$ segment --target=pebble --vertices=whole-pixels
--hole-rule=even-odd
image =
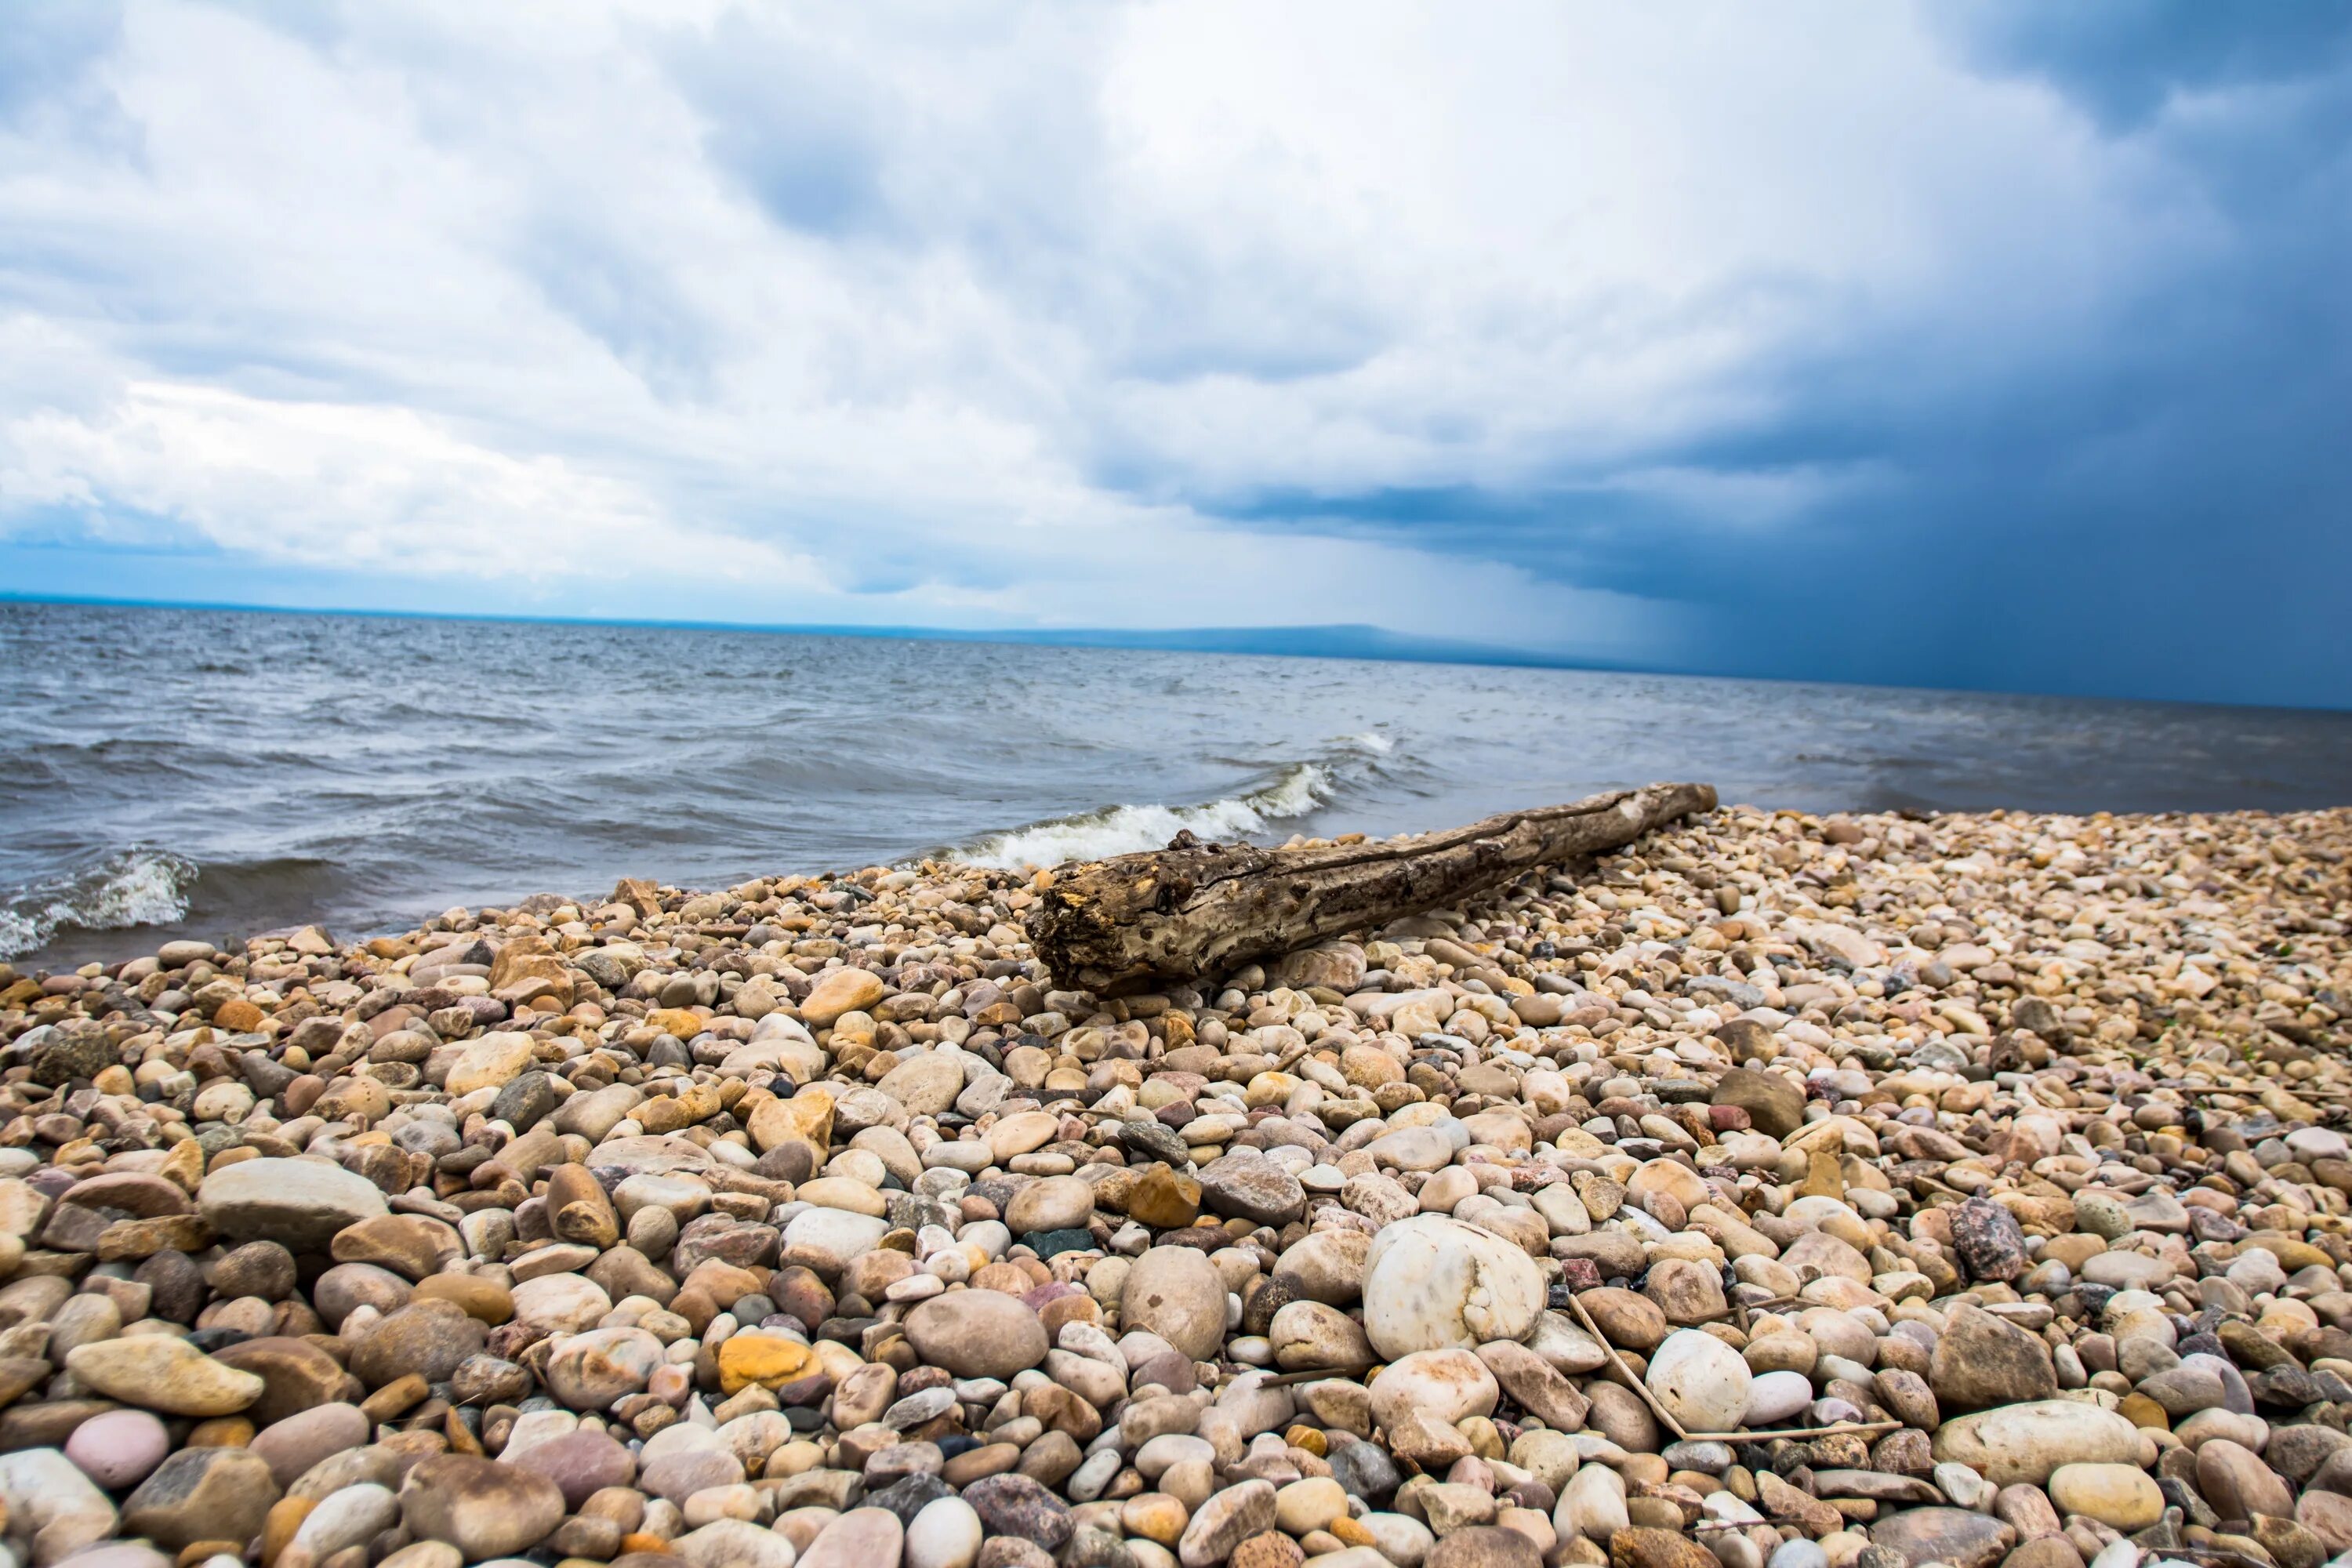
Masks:
[[[1748,1406],[1752,1378],[1745,1360],[1724,1341],[1698,1330],[1684,1329],[1670,1334],[1652,1357],[1644,1383],[1664,1408],[1687,1429],[1714,1432],[1736,1429]]]
[[[0,1037],[21,1044],[0,1115],[21,1131],[0,1165],[0,1500],[17,1561],[151,1562],[260,1544],[288,1568],[362,1551],[405,1568],[503,1558],[817,1568],[1891,1568],[1894,1563],[2126,1568],[2101,1531],[2188,1553],[2220,1527],[2286,1568],[2352,1549],[2352,1212],[2341,994],[2352,818],[1804,816],[1732,807],[1580,867],[1192,986],[1111,1001],[1058,988],[1025,947],[1026,878],[941,862],[692,893],[627,881],[602,898],[530,900],[354,945],[310,930],[163,950],[58,992],[0,968]],[[1685,1431],[1891,1421],[1897,1429],[1766,1445],[1682,1442],[1609,1364],[1612,1347]],[[1266,1387],[1260,1366],[1318,1375]]]
[[[1446,1215],[1419,1215],[1381,1228],[1369,1251],[1363,1287],[1365,1328],[1374,1348],[1391,1358],[1446,1347],[1470,1348],[1491,1340],[1521,1340],[1531,1331],[1546,1300],[1542,1274],[1523,1247],[1496,1234]]]
[[[1019,1298],[992,1290],[967,1290],[933,1298],[916,1306],[905,1320],[907,1339],[925,1360],[959,1376],[1007,1379],[1043,1362],[1051,1344],[1039,1315]]]
[[[980,1519],[968,1503],[957,1497],[942,1497],[926,1504],[906,1528],[905,1551],[907,1568],[973,1568],[983,1542],[983,1530]]]
[[[225,1365],[184,1340],[160,1333],[104,1340],[77,1347],[66,1356],[67,1367],[83,1384],[113,1399],[174,1415],[198,1417],[228,1415],[253,1405],[267,1386],[262,1377]]]
[[[171,1436],[162,1421],[144,1410],[125,1410],[105,1412],[78,1425],[65,1445],[65,1453],[94,1483],[115,1491],[134,1486],[163,1462],[171,1451]]]
[[[517,1554],[542,1542],[564,1516],[564,1495],[553,1480],[520,1468],[483,1458],[452,1453],[428,1458],[410,1471],[399,1492],[403,1523],[415,1536],[451,1543],[469,1561]]]

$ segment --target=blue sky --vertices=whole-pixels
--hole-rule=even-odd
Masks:
[[[2352,9],[2328,4],[1991,0],[1964,5],[1153,5],[302,4],[12,0],[0,37],[0,592],[653,619],[1022,628],[1357,625],[1617,663],[1771,676],[2333,706],[2352,704]]]

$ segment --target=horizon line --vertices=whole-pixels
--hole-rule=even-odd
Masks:
[[[1013,647],[1051,647],[1107,651],[1193,653],[1215,657],[1338,659],[1345,661],[1513,668],[1917,692],[2342,716],[2352,708],[2081,693],[2000,688],[1921,686],[1639,664],[1409,634],[1366,622],[1123,629],[1105,627],[971,628],[855,623],[751,622],[306,605],[0,591],[0,605],[33,605],[539,626],[601,626],[916,642],[951,642]],[[1332,638],[1325,647],[1218,646],[1194,639],[1313,637]],[[1346,634],[1390,646],[1349,647]]]

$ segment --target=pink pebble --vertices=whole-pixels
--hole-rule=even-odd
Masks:
[[[135,1485],[158,1467],[170,1451],[169,1434],[161,1420],[148,1412],[125,1409],[103,1413],[81,1423],[68,1437],[64,1448],[68,1458],[102,1489],[119,1489]]]

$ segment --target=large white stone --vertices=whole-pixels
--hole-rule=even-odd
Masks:
[[[1944,1422],[1933,1439],[1934,1458],[1969,1466],[1996,1486],[2021,1484],[2043,1485],[2060,1466],[2072,1463],[2140,1463],[2142,1440],[2137,1428],[2125,1417],[2089,1404],[2067,1400],[2046,1400],[2007,1405]]]
[[[1723,1341],[1700,1331],[1685,1329],[1671,1333],[1654,1353],[1644,1382],[1664,1408],[1689,1431],[1721,1432],[1736,1429],[1748,1411],[1753,1377],[1742,1356]]]
[[[1533,1329],[1546,1300],[1541,1272],[1524,1250],[1502,1237],[1446,1215],[1421,1215],[1387,1226],[1374,1239],[1368,1258],[1363,1295],[1365,1329],[1376,1350],[1391,1360],[1422,1351],[1451,1348],[1468,1349],[1494,1340],[1523,1341]]]

